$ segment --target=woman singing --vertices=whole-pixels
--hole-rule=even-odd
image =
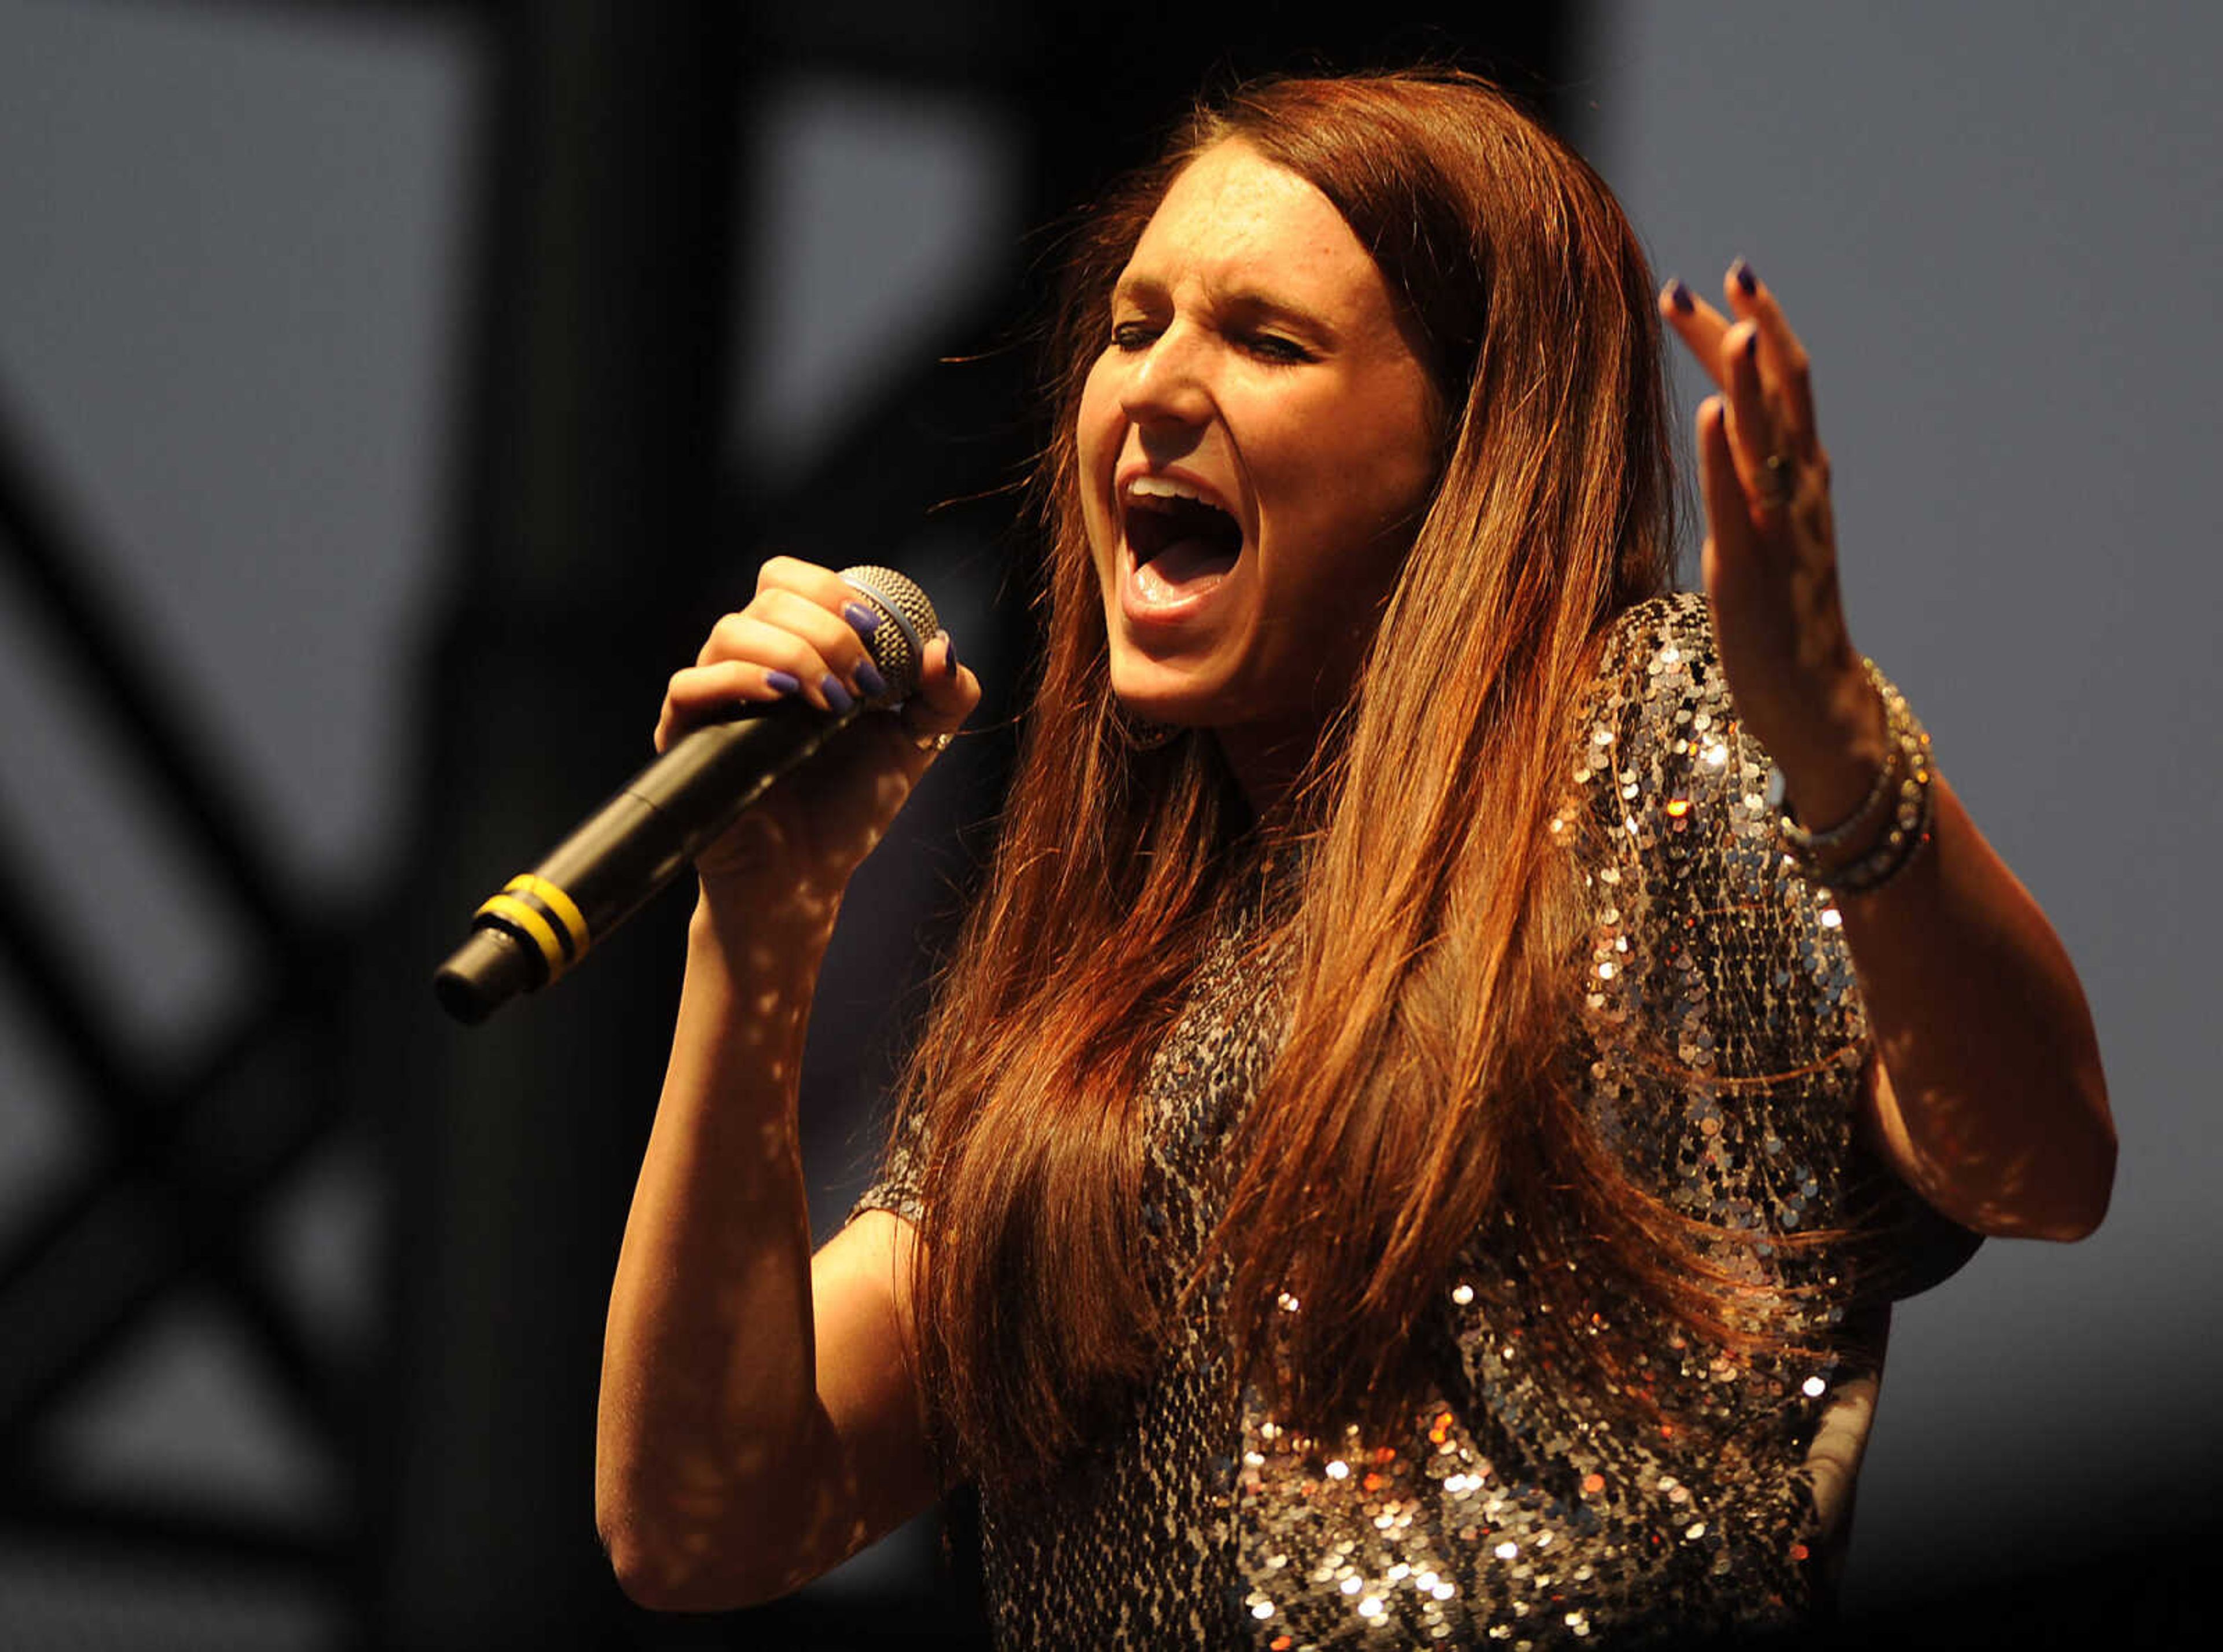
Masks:
[[[1059,321],[1055,436],[1039,467],[1048,637],[996,858],[909,1067],[884,1178],[815,1257],[797,1147],[797,1073],[815,977],[848,878],[979,692],[943,636],[902,713],[869,718],[704,855],[672,1057],[615,1279],[604,1364],[598,1494],[601,1530],[627,1592],[659,1608],[726,1608],[791,1590],[965,1482],[978,1487],[994,1628],[1004,1646],[1601,1645],[1798,1626],[1826,1609],[1894,1297],[1949,1271],[1983,1234],[2076,1239],[2101,1220],[2115,1147],[2090,1018],[2063,949],[1955,800],[1911,709],[1848,636],[1806,356],[1771,291],[1739,262],[1718,311],[1675,282],[1656,298],[1631,229],[1590,168],[1483,84],[1445,73],[1255,85],[1196,116],[1161,160],[1110,198],[1075,248]],[[782,558],[669,688],[658,740],[735,702],[797,694],[822,705],[878,687],[840,579]],[[1660,356],[1662,318],[1717,382],[1697,415],[1705,595],[1668,595],[1672,483]]]

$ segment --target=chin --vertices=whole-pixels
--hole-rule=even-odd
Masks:
[[[1188,727],[1209,727],[1225,721],[1230,695],[1222,683],[1199,680],[1198,675],[1145,659],[1124,663],[1115,656],[1111,669],[1112,694],[1128,714],[1151,722]]]
[[[1187,728],[1212,726],[1218,719],[1211,714],[1208,707],[1200,707],[1193,697],[1182,695],[1158,695],[1121,693],[1115,688],[1113,697],[1123,713],[1141,722]]]

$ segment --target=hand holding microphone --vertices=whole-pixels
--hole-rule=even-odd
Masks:
[[[480,908],[471,936],[435,977],[440,1002],[460,1020],[478,1021],[507,997],[554,980],[692,861],[709,889],[735,885],[836,895],[897,813],[920,775],[979,700],[978,679],[961,669],[923,592],[891,570],[858,567],[841,574],[785,557],[766,562],[750,605],[718,622],[694,665],[671,678],[655,736],[659,756],[543,861]]]

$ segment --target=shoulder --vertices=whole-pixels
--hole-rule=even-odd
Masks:
[[[1709,603],[1701,593],[1676,593],[1645,600],[1618,616],[1606,634],[1577,733],[1579,749],[1572,776],[1594,821],[1606,827],[1623,853],[1640,846],[1689,846],[1696,832],[1726,848],[1732,840],[1756,846],[1769,835],[1765,796],[1770,763],[1766,752],[1743,731],[1716,648]]]
[[[1648,599],[1622,612],[1608,626],[1593,682],[1594,695],[1628,701],[1672,695],[1716,694],[1726,698],[1727,688],[1716,650],[1710,603],[1701,592],[1675,592]]]
[[[1601,679],[1643,669],[1664,654],[1697,652],[1710,661],[1713,658],[1713,631],[1710,604],[1703,592],[1674,591],[1646,599],[1621,612],[1608,623],[1600,672]]]

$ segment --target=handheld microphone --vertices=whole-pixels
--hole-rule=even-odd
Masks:
[[[458,1021],[475,1025],[518,992],[535,990],[558,978],[658,891],[788,771],[809,759],[826,739],[860,715],[906,697],[916,687],[925,643],[939,629],[932,605],[914,581],[891,569],[859,565],[841,575],[881,619],[866,641],[888,694],[835,714],[795,698],[746,706],[734,719],[702,725],[681,737],[545,857],[533,870],[515,877],[477,909],[469,937],[436,972],[433,989],[441,1005]]]

